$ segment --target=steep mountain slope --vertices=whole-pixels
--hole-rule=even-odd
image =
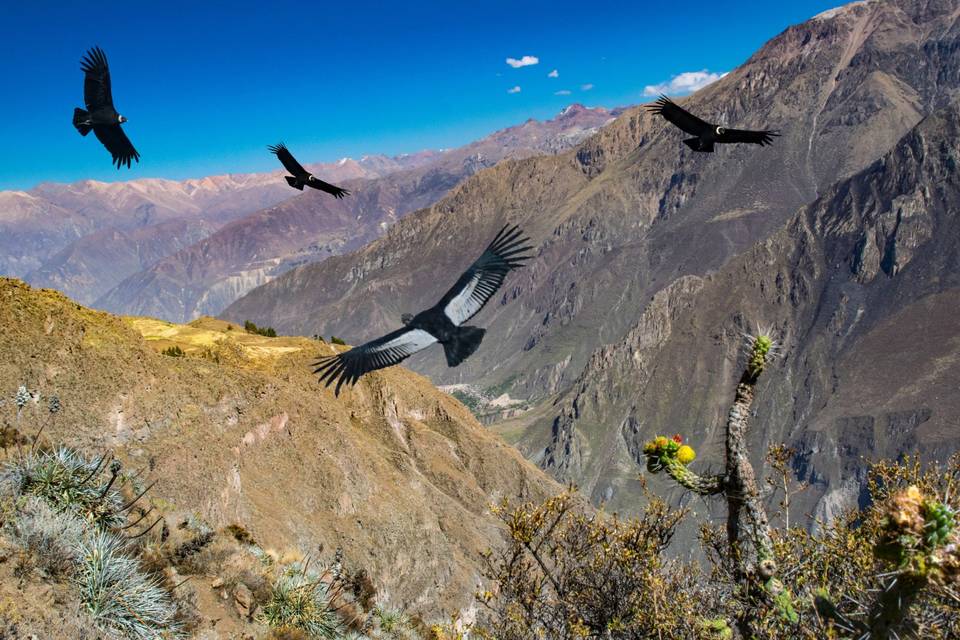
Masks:
[[[707,277],[685,276],[658,293],[623,340],[597,350],[572,387],[539,416],[529,415],[501,428],[522,432],[521,449],[560,478],[576,479],[597,499],[610,499],[616,507],[636,498],[636,486],[629,478],[642,460],[642,443],[654,433],[683,432],[704,454],[719,450],[724,413],[743,360],[743,336],[760,323],[771,327],[781,341],[779,362],[769,372],[757,399],[753,448],[758,464],[768,444],[787,442],[801,453],[794,472],[812,487],[797,499],[796,511],[830,519],[836,509],[858,498],[864,478],[861,456],[873,459],[917,451],[941,460],[960,447],[956,416],[960,408],[960,271],[960,106],[959,102],[928,117],[890,152],[856,176],[835,186],[791,219],[781,230]]]
[[[474,176],[434,206],[405,218],[380,240],[351,255],[298,269],[249,294],[224,312],[229,319],[255,318],[292,334],[336,334],[357,343],[394,326],[401,312],[433,304],[452,274],[463,268],[506,220],[521,224],[540,246],[538,259],[511,280],[512,288],[482,319],[496,338],[459,369],[449,370],[438,359],[416,360],[412,366],[431,375],[437,383],[473,383],[483,387],[509,387],[513,396],[538,399],[571,384],[597,346],[619,340],[657,292],[684,274],[704,275],[779,228],[795,211],[838,180],[866,166],[960,87],[956,4],[881,0],[855,5],[791,28],[772,40],[741,67],[684,102],[685,106],[707,118],[747,127],[780,127],[784,135],[771,147],[728,146],[713,154],[696,154],[679,143],[683,133],[638,108],[629,111],[571,153],[504,163]]]
[[[505,158],[519,158],[567,149],[591,135],[621,111],[571,105],[554,119],[543,122],[532,120],[498,132],[466,146],[437,153],[427,162],[372,180],[347,181],[354,195],[339,201],[317,192],[307,192],[272,208],[260,211],[224,227],[212,236],[132,276],[95,302],[97,307],[116,312],[142,314],[184,321],[205,314],[217,314],[241,295],[299,264],[318,261],[354,249],[380,236],[387,228],[407,213],[432,204],[468,176]]]
[[[487,505],[502,496],[542,497],[559,489],[541,472],[476,422],[464,407],[419,376],[397,369],[372,376],[348,396],[337,399],[306,374],[308,361],[333,347],[303,338],[262,338],[207,318],[186,327],[142,318],[119,318],[83,308],[54,291],[31,289],[18,281],[0,277],[0,376],[4,397],[11,397],[18,384],[60,397],[64,409],[43,435],[89,451],[113,450],[126,467],[145,467],[157,484],[150,494],[154,505],[173,526],[193,512],[216,528],[238,523],[266,548],[297,548],[313,554],[320,544],[329,553],[342,546],[347,564],[367,569],[396,605],[406,604],[429,615],[470,604],[482,551],[501,538]],[[175,344],[187,351],[187,357],[167,357],[157,351]],[[42,413],[46,406],[29,404],[24,411]]]
[[[952,104],[960,89],[960,9],[954,1],[876,0],[850,5],[785,30],[729,75],[684,101],[684,106],[708,119],[743,127],[779,127],[784,135],[768,148],[729,147],[712,154],[694,154],[680,144],[681,132],[637,108],[628,112],[569,154],[502,163],[471,178],[434,206],[406,217],[380,240],[355,253],[297,269],[247,295],[223,312],[229,319],[255,318],[290,333],[334,333],[355,344],[397,324],[401,312],[432,304],[506,219],[520,223],[539,245],[538,257],[509,280],[503,294],[477,320],[489,329],[487,341],[473,358],[452,371],[430,353],[413,360],[411,366],[444,383],[463,383],[540,404],[502,429],[521,439],[525,451],[560,477],[572,479],[619,508],[633,503],[636,467],[628,452],[653,431],[691,429],[698,444],[709,442],[729,399],[734,331],[748,331],[750,321],[777,322],[779,328],[802,332],[822,301],[805,301],[797,317],[774,314],[755,299],[758,288],[736,289],[734,279],[752,274],[762,295],[811,296],[831,280],[827,268],[802,276],[786,271],[775,277],[777,252],[754,262],[771,267],[747,272],[743,257],[783,234],[798,210],[878,160],[928,114]],[[802,390],[805,378],[793,378],[765,403],[777,403],[781,424],[770,432],[813,450],[843,438],[832,468],[797,469],[819,483],[808,499],[826,510],[842,488],[850,496],[857,452],[896,453],[918,435],[945,443],[943,415],[921,409],[957,399],[939,373],[907,395],[898,388],[899,377],[875,378],[874,395],[890,403],[865,422],[878,434],[872,444],[863,432],[850,441],[843,420],[812,412],[817,403],[835,403],[836,416],[850,416],[849,407],[872,387],[849,383],[842,392],[827,375],[836,345],[788,334],[792,359],[809,363],[810,389]],[[837,365],[836,376],[880,375],[890,356],[867,347],[925,317],[930,331],[956,335],[943,305],[956,304],[943,273],[947,261],[920,261],[870,302],[872,318],[903,317],[877,333],[853,333],[865,342]],[[933,221],[896,223],[904,204],[878,209],[887,213],[870,243],[865,241],[862,263],[869,272],[915,249]],[[886,199],[934,190],[935,166],[915,167],[887,189]],[[909,298],[899,288],[909,271],[940,286],[929,299]],[[951,365],[922,350],[914,367],[945,372]],[[949,169],[956,138],[943,137],[935,144],[948,145],[940,173]],[[617,349],[621,355],[605,376],[596,367]],[[831,214],[841,221],[850,208],[834,202]],[[859,298],[850,299],[846,323],[856,318]],[[660,359],[682,369],[649,371]],[[930,140],[939,125],[930,125],[919,136]],[[937,223],[949,232],[944,204]],[[913,147],[907,141],[897,151],[908,158]],[[888,240],[892,228],[900,228],[900,241]],[[707,286],[723,274],[723,289]],[[883,435],[888,428],[902,432],[896,439]],[[605,408],[585,414],[589,402]],[[814,226],[813,238],[821,238],[825,228]]]

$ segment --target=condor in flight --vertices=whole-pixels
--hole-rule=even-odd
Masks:
[[[772,138],[781,135],[777,132],[767,130],[757,131],[730,129],[706,122],[694,115],[681,108],[665,96],[661,95],[657,101],[646,108],[651,112],[660,115],[683,131],[696,137],[682,140],[692,150],[702,152],[714,152],[714,143],[751,143],[763,146],[772,144]]]
[[[417,352],[437,342],[443,346],[448,366],[455,367],[475,352],[484,337],[485,329],[462,325],[481,310],[502,285],[508,273],[530,258],[526,252],[532,248],[518,227],[508,225],[503,227],[483,253],[467,270],[435,306],[416,315],[404,314],[402,318],[405,327],[345,352],[322,358],[314,364],[322,382],[328,387],[336,381],[335,395],[339,395],[341,387],[345,384],[353,385],[363,375],[371,371],[395,365]]]
[[[306,170],[293,156],[283,143],[268,146],[268,150],[275,154],[284,166],[294,176],[285,176],[286,180],[290,186],[302,191],[305,185],[328,193],[339,199],[351,194],[349,191],[318,179]]]
[[[122,123],[127,122],[127,118],[117,113],[113,104],[109,67],[104,52],[97,46],[87,52],[81,63],[81,69],[85,72],[84,89],[84,102],[87,110],[75,108],[73,119],[73,123],[81,135],[86,136],[92,129],[95,135],[112,155],[112,161],[118,169],[125,164],[129,169],[133,160],[139,161],[140,156],[121,128]]]

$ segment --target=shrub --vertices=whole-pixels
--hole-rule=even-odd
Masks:
[[[57,577],[68,575],[72,572],[77,562],[77,550],[85,536],[86,524],[71,513],[54,511],[43,499],[31,495],[26,501],[6,528],[11,540],[29,554],[34,564],[50,576]]]
[[[177,345],[175,345],[161,351],[161,354],[172,357],[183,357],[187,354]]]
[[[240,364],[246,360],[246,354],[242,346],[226,338],[222,338],[214,342],[212,346],[205,348],[201,353],[201,357],[212,361],[218,364]]]
[[[275,329],[272,327],[259,327],[251,321],[247,320],[244,324],[244,330],[248,333],[259,335],[272,338],[277,336]]]
[[[302,563],[296,563],[283,569],[273,586],[270,600],[266,603],[260,616],[263,622],[276,629],[296,629],[304,632],[311,638],[335,640],[341,636],[342,628],[336,609],[332,603],[333,595],[329,584],[321,579],[320,575],[309,570]]]
[[[91,615],[102,627],[121,633],[125,637],[140,640],[153,640],[158,637],[171,638],[184,637],[176,618],[176,607],[158,580],[149,576],[142,570],[139,562],[128,555],[121,540],[111,534],[101,531],[91,535],[80,544],[79,552],[80,562],[75,579],[79,588],[82,601]]]
[[[330,342],[337,345],[346,346],[346,342],[340,338],[335,336],[331,336]]]
[[[535,637],[566,638],[594,637],[599,638],[676,638],[695,637],[693,622],[702,606],[688,587],[696,568],[668,561],[661,556],[684,512],[670,509],[662,500],[652,497],[641,517],[626,520],[600,513],[591,514],[580,502],[573,488],[543,503],[513,507],[504,502],[492,510],[506,527],[507,545],[496,554],[489,554],[485,574],[496,590],[478,593],[478,598],[488,611],[487,636],[503,640],[517,640]]]

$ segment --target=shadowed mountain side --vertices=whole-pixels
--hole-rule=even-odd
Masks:
[[[596,500],[608,500],[612,508],[628,509],[640,496],[635,471],[644,461],[641,447],[655,434],[680,432],[701,453],[700,468],[719,465],[725,413],[743,361],[743,336],[759,323],[772,327],[781,351],[758,392],[752,455],[759,466],[768,445],[785,441],[800,452],[793,472],[812,487],[794,498],[794,519],[810,514],[827,521],[859,500],[864,487],[864,459],[894,458],[911,451],[942,461],[960,446],[957,416],[960,411],[960,274],[956,268],[960,261],[960,107],[954,105],[926,119],[890,152],[859,174],[831,188],[819,200],[799,212],[782,229],[707,277],[686,276],[659,292],[624,339],[597,350],[572,386],[547,408],[499,425],[529,456],[560,479],[574,479]]]
[[[16,280],[0,279],[0,378],[9,397],[19,384],[61,397],[62,412],[43,437],[92,452],[112,448],[127,468],[149,467],[148,477],[159,481],[150,494],[156,507],[173,522],[194,512],[213,526],[241,525],[264,547],[332,550],[343,547],[347,565],[366,568],[395,605],[407,605],[429,616],[470,604],[478,575],[481,551],[500,541],[500,531],[487,506],[498,498],[526,496],[538,500],[559,489],[550,479],[478,423],[464,406],[432,387],[428,381],[399,367],[372,374],[336,399],[309,374],[307,363],[335,347],[303,338],[265,338],[208,318],[186,326],[142,318],[119,318],[84,308],[53,291],[32,289]],[[158,351],[174,344],[184,349],[186,357],[163,356]],[[45,403],[26,405],[25,412],[45,412]]]
[[[494,336],[468,362],[454,370],[429,355],[415,357],[410,366],[445,384],[464,383],[534,401],[570,386],[598,346],[622,339],[656,293],[683,275],[705,275],[779,229],[800,208],[838,180],[855,173],[884,153],[907,131],[960,87],[957,6],[908,0],[879,0],[853,5],[785,30],[735,71],[680,103],[713,122],[734,122],[744,128],[774,127],[785,134],[770,148],[719,148],[715,154],[698,154],[681,145],[682,132],[639,108],[630,110],[573,151],[556,156],[504,162],[469,179],[435,205],[404,218],[382,238],[351,255],[300,268],[248,294],[223,312],[230,319],[252,318],[288,333],[338,335],[358,343],[396,327],[401,312],[432,304],[447,282],[504,222],[519,223],[539,245],[539,255],[478,320]]]
[[[299,265],[353,250],[376,238],[407,213],[432,204],[467,177],[506,158],[526,157],[570,148],[612,120],[620,111],[571,105],[555,118],[544,122],[533,120],[498,132],[466,146],[440,152],[427,163],[375,179],[344,182],[353,194],[341,202],[326,202],[319,194],[305,193],[279,205],[251,215],[224,228],[208,238],[125,280],[94,303],[96,307],[116,312],[152,315],[169,319],[186,321],[202,315],[216,315],[246,292]]]

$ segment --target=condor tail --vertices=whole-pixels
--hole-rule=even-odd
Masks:
[[[296,177],[289,176],[284,177],[290,186],[299,190],[303,191],[304,187],[304,183],[299,181]]]
[[[714,152],[714,143],[704,144],[700,138],[691,138],[683,140],[684,144],[694,151],[701,152]]]
[[[73,118],[73,124],[82,136],[86,136],[92,129],[89,118],[89,113],[83,109],[75,108]]]
[[[443,343],[446,358],[448,366],[455,367],[460,364],[477,350],[481,343],[485,333],[486,329],[470,326],[466,326],[460,328],[453,338]]]

